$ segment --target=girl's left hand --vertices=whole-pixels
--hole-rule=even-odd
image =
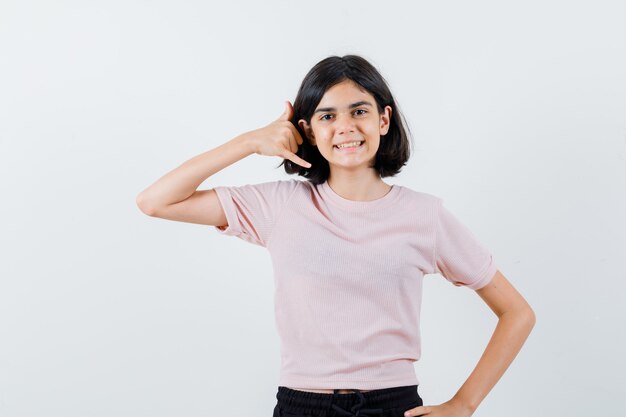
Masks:
[[[425,416],[432,417],[469,417],[474,413],[470,408],[459,402],[454,400],[450,400],[439,405],[435,405],[421,406],[405,411],[404,416],[409,417]]]

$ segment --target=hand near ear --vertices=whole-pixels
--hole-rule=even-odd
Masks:
[[[279,156],[307,168],[312,167],[310,163],[302,159],[295,154],[298,150],[299,145],[303,144],[303,140],[296,128],[290,121],[293,116],[293,108],[290,102],[286,101],[286,108],[279,118],[262,128],[254,130],[248,133],[251,137],[254,144],[255,153],[266,156]]]

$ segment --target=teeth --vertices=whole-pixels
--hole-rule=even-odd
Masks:
[[[339,148],[349,147],[358,146],[361,142],[362,141],[357,141],[355,142],[342,144],[340,145],[335,145]]]

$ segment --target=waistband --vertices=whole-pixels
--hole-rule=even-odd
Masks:
[[[322,415],[334,417],[377,417],[389,414],[388,410],[400,407],[422,405],[422,400],[417,392],[418,385],[411,385],[373,390],[365,392],[355,389],[350,393],[338,394],[339,389],[335,389],[333,394],[310,392],[295,390],[279,385],[276,396],[279,408],[286,413],[300,415]]]

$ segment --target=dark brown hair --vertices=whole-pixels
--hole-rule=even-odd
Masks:
[[[410,140],[407,134],[410,130],[393,97],[385,80],[375,67],[362,57],[357,55],[346,55],[342,57],[330,56],[317,63],[307,74],[302,82],[293,105],[294,115],[290,121],[296,128],[303,139],[303,143],[295,154],[313,165],[309,168],[303,167],[285,158],[277,168],[284,164],[285,171],[289,174],[297,174],[306,178],[312,183],[317,185],[326,181],[330,173],[330,168],[327,160],[322,156],[317,147],[311,144],[304,132],[298,124],[298,120],[303,119],[310,123],[313,113],[326,91],[335,85],[349,79],[365,90],[375,98],[378,112],[381,115],[388,104],[392,109],[390,124],[388,132],[381,141],[372,167],[378,172],[381,178],[396,175],[407,162],[410,156]]]

